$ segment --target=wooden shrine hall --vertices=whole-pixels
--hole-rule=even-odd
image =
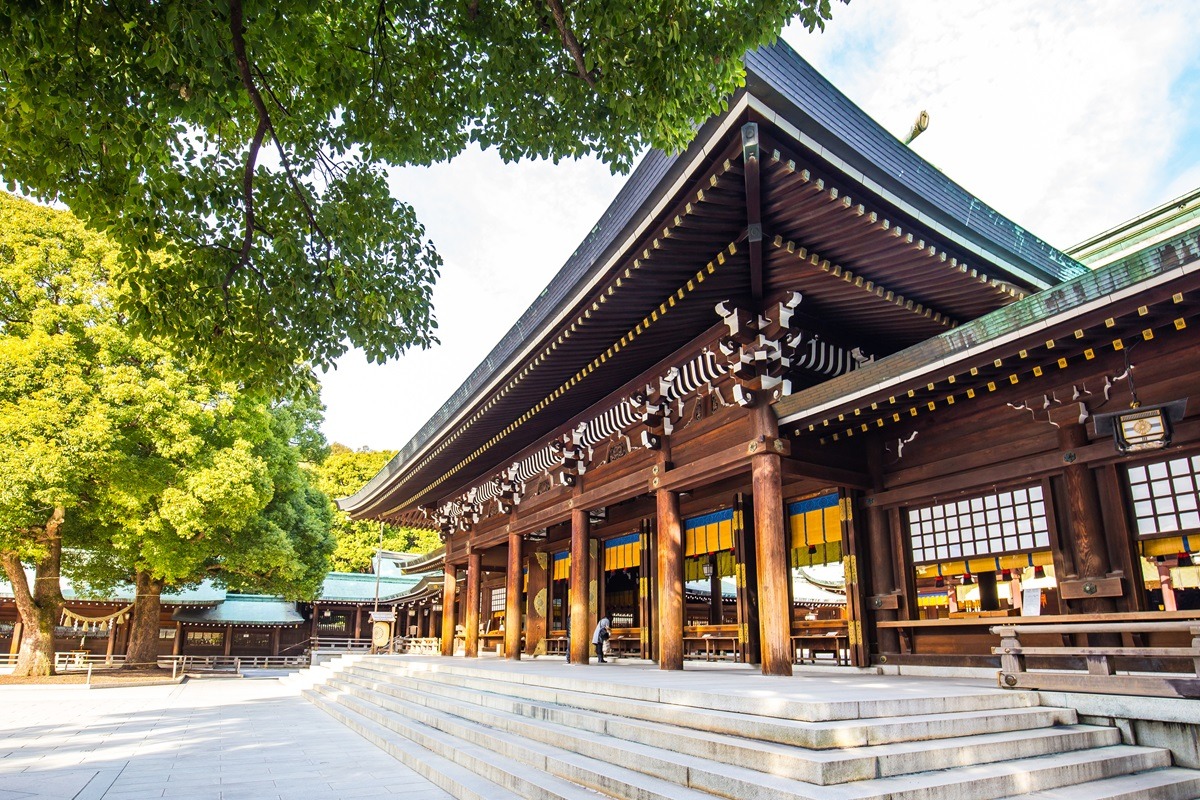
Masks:
[[[827,651],[839,663],[995,666],[998,622],[1181,622],[1182,627],[1120,634],[1143,666],[1167,666],[1198,618],[1190,555],[1200,540],[1198,403],[1185,402],[1200,386],[1195,350],[1199,256],[1195,204],[1166,207],[1142,226],[1106,233],[1076,260],[1033,236],[973,197],[881,128],[783,43],[747,55],[747,84],[680,155],[647,154],[587,239],[501,342],[405,448],[357,494],[339,502],[353,516],[440,529],[444,536],[443,654],[451,654],[456,625],[463,626],[468,656],[489,636],[509,658],[541,654],[566,641],[573,662],[586,663],[597,614],[608,612],[622,649],[677,670],[688,657],[726,657],[760,665],[764,674],[791,674],[793,662]]]

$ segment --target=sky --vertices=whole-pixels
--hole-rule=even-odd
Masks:
[[[970,192],[1061,250],[1200,186],[1200,0],[1096,2],[1056,0],[984,2],[973,0],[854,0],[848,5],[836,4],[824,33],[810,34],[798,27],[786,29],[782,37],[839,89],[892,133],[902,138],[922,109],[930,114],[930,127],[911,147]],[[354,448],[397,449],[403,446],[467,377],[543,289],[591,229],[626,179],[596,161],[503,163],[496,154],[470,151],[447,164],[396,171],[392,192],[413,205],[445,261],[433,298],[441,345],[375,366],[353,351],[322,377],[326,438]]]

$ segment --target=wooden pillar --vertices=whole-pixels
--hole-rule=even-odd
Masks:
[[[14,655],[19,652],[23,631],[23,622],[19,620],[14,623],[14,627],[9,651],[10,655]]]
[[[590,573],[589,518],[585,509],[571,509],[571,559],[569,581],[570,640],[568,644],[571,663],[585,665],[589,663],[592,631],[588,624],[590,607],[588,590]]]
[[[280,653],[280,647],[281,629],[278,627],[273,627],[271,633],[271,656],[278,656]]]
[[[318,624],[320,611],[318,602],[314,601],[312,605],[311,633],[310,635],[312,640],[314,640],[312,643],[315,649],[316,644]]]
[[[652,562],[654,550],[651,526],[648,520],[643,520],[639,536],[640,554],[638,572],[638,619],[640,643],[640,657],[646,659],[653,658],[653,642],[658,640],[656,636],[652,641],[651,635],[655,628],[655,584],[653,580]]]
[[[739,493],[735,498],[734,537],[736,560],[737,607],[739,631],[739,641],[743,663],[758,665],[761,661],[761,649],[759,639],[757,565],[755,554],[753,531],[753,507],[751,499]]]
[[[722,582],[717,567],[717,554],[709,553],[706,558],[711,570],[709,581],[710,600],[709,617],[710,624],[718,625],[723,623],[723,601]]]
[[[361,625],[362,607],[360,603],[355,606],[354,628],[353,637],[355,639],[362,639]]]
[[[523,569],[523,539],[520,534],[510,532],[508,538],[508,556],[506,582],[505,642],[505,657],[511,660],[520,660],[522,627],[521,600]]]
[[[548,625],[547,614],[549,610],[549,554],[541,551],[532,553],[528,561],[528,580],[525,637],[525,654],[532,656],[544,655],[546,651],[546,640],[548,633]]]
[[[758,570],[761,670],[764,675],[792,676],[790,626],[790,570],[788,560],[788,545],[783,513],[781,458],[768,444],[778,436],[777,419],[769,406],[764,404],[752,409],[752,429],[760,450],[751,457],[755,526],[755,546]]]
[[[899,637],[896,628],[874,628],[874,622],[896,620],[899,603],[895,567],[896,559],[892,547],[892,541],[888,512],[872,504],[865,507],[866,545],[871,581],[871,596],[868,603],[870,624],[864,634],[878,642],[878,650],[883,653],[899,653]],[[882,460],[883,444],[879,439],[873,439],[868,446],[868,465],[874,490],[879,492],[884,488]]]
[[[172,653],[173,655],[177,656],[182,654],[184,634],[183,627],[181,622],[176,622]]]
[[[452,656],[454,651],[455,619],[457,568],[447,562],[444,569],[443,607],[441,654],[445,656]]]
[[[657,494],[657,549],[658,639],[659,667],[663,670],[683,670],[683,637],[685,601],[683,579],[683,530],[678,493],[660,489]],[[669,445],[664,438],[657,465],[660,472],[666,471],[669,463]]]
[[[233,625],[229,623],[226,627],[226,632],[224,646],[224,656],[231,656],[233,633]]]
[[[109,628],[106,646],[106,664],[112,665],[116,639],[118,634],[119,626],[114,620]]]
[[[1072,461],[1063,468],[1063,483],[1069,526],[1065,531],[1060,530],[1060,540],[1070,549],[1074,566],[1080,580],[1105,578],[1111,570],[1104,523],[1100,508],[1100,499],[1095,476],[1089,466]],[[1060,448],[1065,452],[1088,446],[1089,442],[1085,427],[1077,423],[1060,426],[1058,433]],[[1078,613],[1113,613],[1117,608],[1112,597],[1085,597],[1070,601],[1071,611]],[[1059,575],[1060,598],[1067,594],[1061,585],[1065,576]]]
[[[468,554],[467,580],[465,602],[465,655],[469,658],[477,657],[479,653],[480,597],[482,573],[481,552],[472,548]]]

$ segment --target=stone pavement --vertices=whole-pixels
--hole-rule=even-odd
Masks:
[[[187,800],[335,800],[339,798],[390,798],[394,800],[449,800],[449,795],[298,696],[295,691],[272,677],[190,680],[179,685],[89,690],[81,686],[0,686],[0,800],[143,800],[160,797]]]

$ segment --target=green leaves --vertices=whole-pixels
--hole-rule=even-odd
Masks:
[[[30,557],[38,546],[38,528],[54,506],[66,509],[64,540],[72,555],[67,566],[76,577],[99,587],[145,572],[173,587],[206,579],[302,597],[317,591],[333,547],[328,500],[312,485],[299,460],[323,457],[327,447],[319,433],[322,407],[315,394],[273,398],[219,381],[127,328],[114,306],[108,271],[116,250],[103,238],[87,232],[69,215],[0,194],[0,315],[5,321],[0,336],[0,550]]]
[[[94,229],[105,231],[122,249],[112,273],[120,307],[140,328],[169,338],[179,352],[247,385],[273,386],[298,381],[306,366],[327,367],[352,344],[379,361],[435,341],[429,293],[442,263],[409,205],[389,195],[384,179],[386,167],[450,159],[471,142],[496,147],[505,158],[597,156],[623,170],[646,145],[677,151],[742,81],[741,54],[773,37],[793,14],[813,28],[829,17],[829,0],[750,2],[746,0],[582,0],[564,4],[562,29],[547,2],[304,2],[201,4],[167,1],[42,6],[32,15],[19,6],[0,9],[0,33],[9,44],[0,55],[0,173],[8,185],[44,199],[64,202]],[[249,77],[239,72],[235,40],[244,46]],[[242,9],[243,28],[230,24],[234,9]],[[259,147],[254,136],[263,124],[269,127]]]

